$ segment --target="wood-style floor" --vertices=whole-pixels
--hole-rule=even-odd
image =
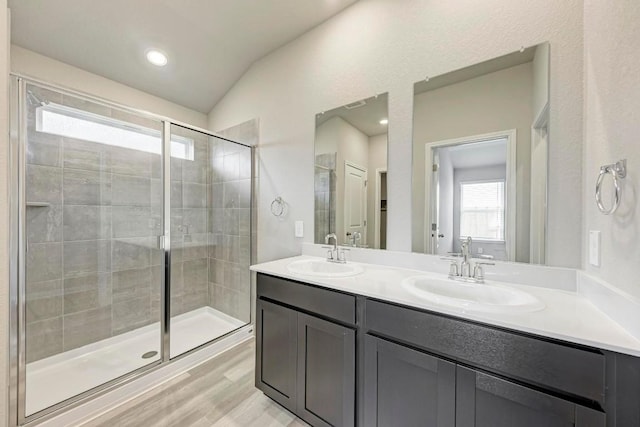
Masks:
[[[252,340],[239,345],[217,357],[182,374],[178,377],[87,423],[82,426],[138,427],[165,426],[170,427],[241,426],[266,427],[300,427],[308,425],[274,402],[254,387],[254,365],[255,341]]]

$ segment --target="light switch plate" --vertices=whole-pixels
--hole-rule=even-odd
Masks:
[[[593,230],[589,232],[589,263],[594,266],[599,267],[600,265],[600,231],[593,231]]]
[[[303,221],[295,221],[295,237],[300,238],[304,237],[304,228]]]

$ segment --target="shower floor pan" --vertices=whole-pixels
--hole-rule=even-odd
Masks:
[[[100,385],[112,380],[160,359],[160,344],[161,336],[160,323],[155,323],[126,333],[27,364],[26,371],[26,414],[30,415]],[[171,358],[176,356],[228,333],[247,324],[210,307],[203,307],[171,318]],[[158,353],[150,356],[153,351]]]

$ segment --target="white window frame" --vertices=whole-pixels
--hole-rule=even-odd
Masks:
[[[503,183],[504,186],[503,191],[503,239],[496,239],[482,238],[471,236],[474,242],[502,243],[506,243],[506,235],[507,233],[506,226],[507,199],[506,192],[507,187],[506,183],[506,179],[500,178],[494,179],[462,181],[459,182],[460,202],[460,210],[455,214],[459,216],[460,229],[458,238],[462,243],[468,236],[462,234],[462,207],[463,203],[462,188],[465,185],[495,183]]]

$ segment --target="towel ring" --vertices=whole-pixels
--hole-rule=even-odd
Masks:
[[[626,178],[626,159],[624,159],[612,164],[601,166],[598,178],[597,177],[595,197],[598,208],[602,214],[609,215],[615,213],[619,206],[621,201],[622,191],[619,180]],[[608,210],[604,205],[602,201],[602,184],[606,174],[611,174],[613,179],[614,191],[614,201],[612,206]]]
[[[271,212],[274,216],[279,217],[283,215],[285,208],[285,203],[283,199],[279,196],[272,201],[271,206]]]

